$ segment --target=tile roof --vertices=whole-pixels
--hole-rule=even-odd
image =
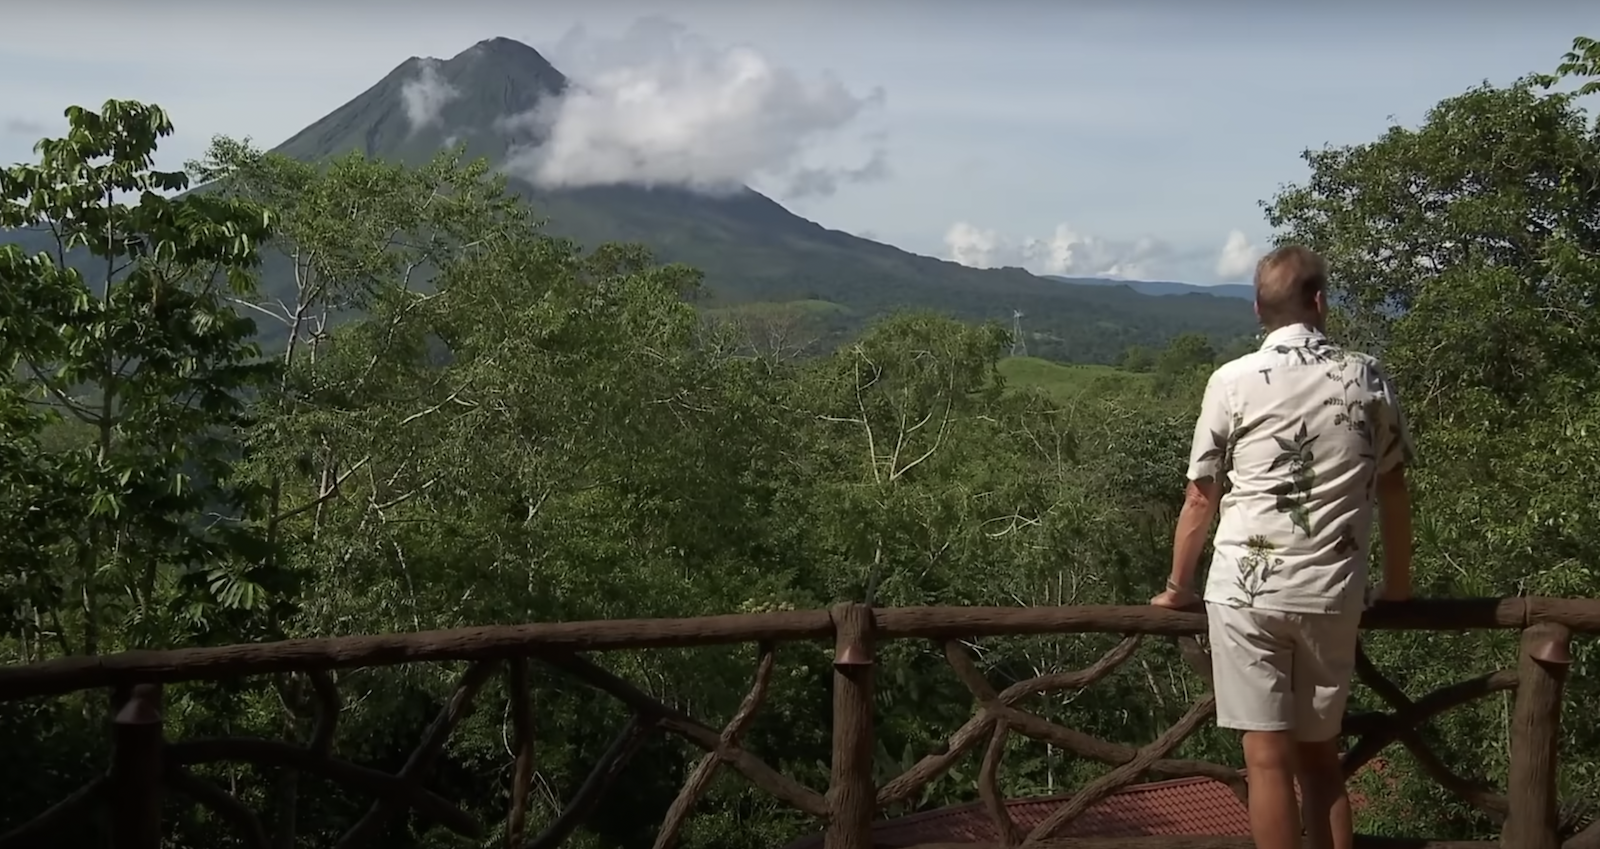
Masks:
[[[1208,778],[1186,778],[1130,786],[1102,800],[1068,824],[1061,837],[1119,837],[1173,835],[1196,836],[1249,836],[1247,807],[1226,785]],[[946,841],[995,841],[999,838],[982,803],[970,803],[874,822],[874,849],[901,849],[923,843]],[[1010,816],[1025,834],[1058,806],[1072,797],[1068,795],[1007,801]],[[822,835],[812,835],[791,843],[784,849],[821,849]]]

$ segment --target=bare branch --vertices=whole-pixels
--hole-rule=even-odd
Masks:
[[[336,478],[330,486],[315,499],[272,518],[271,522],[280,523],[315,509],[336,496],[345,480],[368,463],[371,458],[370,455],[355,463],[352,467]]]

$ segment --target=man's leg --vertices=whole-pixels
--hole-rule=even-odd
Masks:
[[[1328,741],[1299,743],[1297,747],[1298,776],[1300,781],[1302,814],[1307,845],[1311,849],[1353,849],[1353,828],[1351,811],[1342,769],[1338,737]]]
[[[1249,793],[1249,813],[1252,836],[1257,849],[1298,849],[1301,841],[1301,818],[1295,794],[1296,748],[1289,731],[1250,731],[1243,734],[1243,743]]]
[[[1249,790],[1249,809],[1252,835],[1257,849],[1298,849],[1301,835],[1300,818],[1294,790],[1296,746],[1291,732],[1295,719],[1291,677],[1296,641],[1280,613],[1208,604],[1207,609],[1219,727],[1242,731]]]
[[[1300,621],[1299,638],[1295,654],[1295,706],[1298,770],[1307,843],[1310,849],[1353,849],[1352,817],[1341,761],[1339,735],[1348,698],[1359,638],[1360,610],[1344,613],[1303,616]]]

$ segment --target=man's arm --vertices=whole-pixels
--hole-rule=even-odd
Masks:
[[[1412,524],[1411,502],[1404,466],[1399,465],[1386,472],[1380,472],[1377,481],[1378,516],[1383,550],[1383,590],[1381,598],[1385,601],[1403,601],[1411,598]]]
[[[1379,527],[1383,550],[1383,582],[1382,601],[1401,601],[1409,599],[1412,593],[1412,507],[1405,467],[1414,460],[1414,447],[1408,424],[1392,381],[1380,370],[1383,399],[1381,419],[1378,423],[1378,462],[1376,488]]]
[[[1193,592],[1199,560],[1218,510],[1221,494],[1221,485],[1216,477],[1196,481],[1191,479],[1186,488],[1184,502],[1178,517],[1174,538],[1171,568],[1167,586],[1168,590]]]
[[[1226,379],[1215,371],[1207,384],[1195,429],[1186,477],[1188,482],[1174,537],[1171,571],[1164,591],[1152,600],[1152,604],[1167,607],[1186,607],[1199,599],[1196,589],[1199,559],[1219,508],[1225,460],[1233,427],[1233,416]]]

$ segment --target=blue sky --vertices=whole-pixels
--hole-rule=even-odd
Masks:
[[[411,55],[451,57],[481,39],[502,35],[529,43],[560,61],[653,15],[672,18],[711,50],[743,46],[769,71],[820,88],[828,74],[860,103],[791,153],[840,178],[833,194],[797,195],[772,152],[750,150],[751,163],[778,163],[745,179],[808,218],[922,253],[978,264],[1025,264],[1040,272],[1213,282],[1238,278],[1253,250],[1270,236],[1257,202],[1306,174],[1298,154],[1305,147],[1370,141],[1393,120],[1414,124],[1433,103],[1487,79],[1497,83],[1553,67],[1576,34],[1600,35],[1600,6],[1556,0],[1519,4],[1433,0],[1297,4],[1219,0],[1207,3],[887,0],[845,2],[554,0],[539,2],[376,3],[291,0],[251,6],[166,0],[129,4],[63,0],[7,14],[7,22],[43,37],[8,38],[0,51],[0,162],[22,160],[39,134],[59,129],[62,107],[124,97],[159,103],[171,112],[179,133],[165,146],[164,165],[199,154],[213,134],[248,136],[269,147],[352,98]],[[722,155],[713,139],[683,142]]]

